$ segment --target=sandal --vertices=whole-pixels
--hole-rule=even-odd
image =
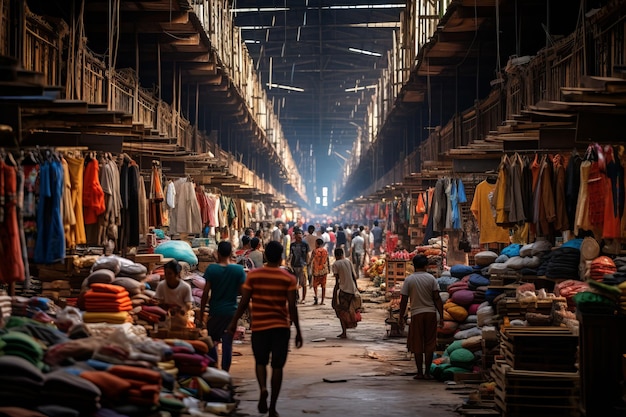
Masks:
[[[425,374],[424,377],[425,380],[433,380],[433,376],[429,374]]]
[[[425,379],[425,376],[422,374],[417,374],[412,378],[415,380],[421,380]]]

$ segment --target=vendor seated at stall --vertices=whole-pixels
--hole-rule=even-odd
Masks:
[[[158,283],[156,290],[155,298],[160,306],[166,310],[177,308],[185,312],[190,311],[193,307],[193,303],[192,290],[190,285],[182,280],[180,275],[182,267],[176,260],[172,260],[164,265],[165,279]]]

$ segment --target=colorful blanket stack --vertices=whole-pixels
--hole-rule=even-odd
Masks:
[[[106,371],[130,383],[125,396],[129,404],[150,406],[159,404],[159,395],[161,390],[162,382],[161,374],[157,371],[134,366],[120,365],[113,365]]]
[[[180,374],[192,376],[201,376],[207,369],[207,368],[213,361],[208,355],[209,346],[201,340],[191,340],[165,339],[165,342],[172,347],[173,354],[172,357]]]
[[[116,285],[100,283],[94,283],[88,291],[84,294],[86,311],[82,319],[87,323],[105,322],[115,324],[120,324],[130,320],[131,318],[128,312],[133,308],[128,291],[123,287]]]

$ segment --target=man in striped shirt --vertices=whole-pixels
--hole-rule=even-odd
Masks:
[[[271,357],[272,374],[271,379],[271,396],[269,410],[269,417],[277,417],[276,404],[282,383],[283,371],[289,347],[290,332],[291,322],[296,328],[295,347],[300,348],[303,342],[298,317],[296,302],[297,285],[295,277],[286,270],[280,267],[283,249],[282,245],[275,241],[270,241],[267,245],[265,251],[267,262],[266,266],[249,271],[245,282],[242,287],[242,297],[236,313],[229,326],[229,332],[234,333],[239,319],[247,308],[251,305],[251,315],[252,347],[256,363],[256,375],[260,390],[260,396],[258,404],[258,412],[263,413],[268,412],[267,367]]]

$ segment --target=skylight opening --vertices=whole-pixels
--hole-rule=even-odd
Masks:
[[[286,90],[290,91],[303,92],[306,91],[302,88],[291,86],[279,84],[271,83],[266,83],[266,86],[272,88],[277,88]]]
[[[351,52],[362,54],[370,56],[381,57],[382,55],[381,53],[370,51],[351,47],[347,49]]]

